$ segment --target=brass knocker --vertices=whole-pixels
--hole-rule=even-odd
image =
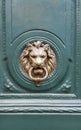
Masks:
[[[55,54],[49,45],[41,41],[35,41],[37,42],[27,43],[27,44],[23,51],[22,52],[20,57],[20,61],[22,69],[29,77],[30,79],[35,81],[36,82],[36,86],[37,85],[43,80],[47,78],[50,73],[51,75],[51,72],[55,69],[56,63],[56,56]]]

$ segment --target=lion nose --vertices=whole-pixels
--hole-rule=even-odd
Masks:
[[[36,58],[36,64],[39,65],[40,65],[42,61],[41,62],[41,58],[37,57],[39,58]]]

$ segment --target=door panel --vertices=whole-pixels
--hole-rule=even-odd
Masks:
[[[46,30],[56,34],[58,36],[63,40],[65,40],[65,26],[64,26],[66,21],[65,17],[66,17],[65,11],[66,11],[68,11],[69,13],[68,15],[71,15],[71,3],[69,7],[67,7],[67,10],[66,9],[65,5],[69,3],[68,2],[63,0],[61,3],[60,0],[55,1],[51,0],[42,0],[38,1],[34,0],[28,1],[22,0],[18,1],[14,0],[15,1],[8,0],[10,1],[6,2],[8,16],[7,21],[7,26],[9,29],[10,25],[8,24],[11,24],[12,31],[11,36],[12,34],[12,41],[17,37],[23,33],[29,30],[38,29],[42,30]],[[69,26],[71,26],[71,23],[69,23]],[[11,18],[13,19],[11,22]],[[71,21],[72,20],[68,21],[71,22]],[[10,7],[8,6],[11,5]],[[57,22],[58,20],[59,22]],[[58,23],[60,22],[60,24]],[[70,8],[70,11],[69,10]],[[70,17],[72,16],[69,16]],[[61,30],[63,31],[60,31]]]
[[[3,130],[10,129],[8,130],[13,129],[11,130],[17,129],[24,130],[22,129],[26,130],[29,129],[34,130],[32,129],[38,130],[40,125],[41,129],[40,127],[41,130],[48,129],[46,130],[53,129],[51,130],[55,129],[58,130],[62,129],[65,130],[63,129],[69,130],[67,129],[80,130],[81,128],[81,122],[80,124],[81,117],[80,115],[76,115],[76,117],[73,115],[74,116],[70,115],[31,115],[33,116],[29,115],[8,115],[6,116],[2,115],[1,118],[2,118],[1,123],[1,127]],[[66,122],[65,120],[66,118]],[[5,122],[5,126],[4,124]]]
[[[81,52],[80,48],[81,46],[80,32],[81,24],[80,26],[81,16],[81,10],[80,8],[81,4],[81,0],[47,0],[1,0],[0,3],[0,64],[0,123],[1,121],[0,129],[21,129],[28,129],[26,128],[32,129],[57,129],[55,130],[64,129],[69,129],[80,130],[81,128],[80,122],[81,118],[81,90],[80,86],[81,82],[81,60],[80,62]],[[46,57],[45,61],[41,64],[37,65],[36,60],[40,53],[42,56],[41,49]],[[23,68],[21,62],[22,56],[24,57],[24,63]],[[33,61],[32,57],[31,52],[34,52]],[[31,47],[28,52],[28,47]],[[38,82],[35,80],[38,79]],[[50,70],[52,67],[52,71]]]
[[[3,70],[6,76],[5,78],[5,82],[7,82],[5,86],[9,86],[9,81],[12,87],[6,87],[12,89],[14,90],[12,91],[20,92],[24,92],[29,93],[29,91],[34,92],[38,92],[55,93],[65,93],[63,92],[70,93],[74,93],[74,80],[73,82],[74,76],[74,66],[75,60],[73,56],[74,50],[73,51],[74,45],[74,37],[75,27],[73,21],[75,20],[75,16],[74,11],[75,13],[75,7],[74,9],[75,3],[71,1],[66,1],[68,0],[60,2],[60,0],[56,1],[51,0],[47,0],[43,1],[44,0],[36,1],[38,0],[30,1],[25,1],[8,0],[10,1],[5,1],[5,12],[3,9],[4,16],[6,15],[6,21],[4,17],[3,16],[3,21],[5,21],[5,27],[3,27],[4,29],[3,34],[6,30],[6,33],[3,39],[7,41],[3,43],[5,47],[3,47],[3,52],[5,51],[6,58],[7,60],[5,61]],[[20,56],[24,47],[30,42],[39,41],[44,41],[42,42],[48,43],[55,53],[56,59],[56,68],[50,76],[39,85],[41,87],[36,87],[36,86],[22,71],[22,69],[20,63]],[[3,1],[3,5],[4,7],[4,3]],[[3,53],[3,57],[5,57],[4,55]],[[34,9],[33,11],[31,10]]]

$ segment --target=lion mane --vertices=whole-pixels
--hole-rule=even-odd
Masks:
[[[32,43],[27,43],[26,47],[24,49],[21,54],[20,58],[20,62],[23,70],[28,76],[29,74],[29,70],[32,66],[32,64],[29,56],[30,54],[30,52],[32,52],[35,46],[35,48],[41,48],[39,47],[44,48],[45,53],[46,51],[47,56],[47,60],[44,64],[44,66],[47,70],[48,71],[48,75],[55,69],[56,63],[56,55],[55,54],[49,45],[44,43],[45,42],[37,41]]]

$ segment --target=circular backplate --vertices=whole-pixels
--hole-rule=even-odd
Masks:
[[[60,82],[64,76],[66,72],[67,68],[67,54],[65,46],[63,42],[55,35],[49,32],[41,30],[34,30],[26,32],[21,35],[15,40],[13,42],[10,47],[9,58],[8,64],[9,66],[10,72],[13,77],[20,86],[25,89],[29,89],[34,91],[47,90],[53,87],[55,87],[56,88],[58,83],[60,83]],[[32,41],[45,41],[43,42],[48,43],[54,52],[56,56],[56,67],[54,71],[50,74],[46,80],[42,81],[38,87],[36,85],[34,81],[30,80],[27,76],[23,71],[20,64],[20,56],[26,44],[30,42],[34,42]]]

